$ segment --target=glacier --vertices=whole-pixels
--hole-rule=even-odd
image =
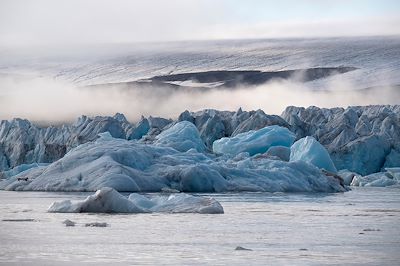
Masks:
[[[88,196],[85,200],[77,202],[72,202],[69,200],[59,202],[55,202],[48,208],[48,212],[73,213],[80,213],[84,212],[91,213],[145,213],[156,212],[179,213],[219,214],[224,213],[223,208],[219,202],[212,198],[194,196],[183,193],[154,195],[144,195],[133,193],[126,197],[109,187],[105,187],[96,191],[94,195]]]
[[[400,105],[378,105],[373,106],[356,106],[345,108],[287,107],[281,116],[265,114],[262,110],[250,111],[223,111],[208,109],[196,112],[185,111],[176,120],[157,117],[144,117],[136,123],[130,123],[121,113],[111,117],[98,116],[94,117],[82,116],[73,123],[56,126],[41,126],[23,119],[4,120],[0,122],[0,189],[17,190],[74,191],[95,191],[103,187],[111,187],[119,191],[161,191],[167,189],[190,192],[257,191],[340,191],[344,190],[322,172],[321,168],[343,177],[345,185],[364,185],[371,182],[355,182],[376,173],[387,176],[388,170],[400,167]],[[383,185],[398,185],[398,179],[388,177],[392,181],[382,182]],[[297,149],[302,141],[310,144]]]

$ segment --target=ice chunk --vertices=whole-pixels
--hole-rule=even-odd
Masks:
[[[250,116],[238,125],[232,134],[233,136],[237,135],[241,133],[247,132],[250,130],[258,130],[263,128],[267,126],[270,126],[275,125],[285,127],[289,127],[288,123],[283,119],[280,117],[276,115],[269,115],[265,114],[262,110],[258,109],[260,110],[250,112]]]
[[[158,145],[170,147],[182,152],[187,151],[191,149],[194,149],[200,152],[205,151],[206,147],[201,139],[198,131],[196,127],[191,123],[186,121],[183,121],[176,124],[170,128],[164,131],[160,134],[156,136],[155,144]]]
[[[277,157],[282,160],[285,161],[289,161],[290,159],[290,148],[283,146],[271,146],[266,153],[266,155],[271,156]]]
[[[400,167],[394,167],[392,168],[385,168],[385,169],[393,178],[394,179],[400,182]]]
[[[256,131],[252,130],[247,132],[238,134],[234,137],[228,138],[223,138],[219,140],[214,141],[213,146],[213,151],[216,153],[234,155],[244,152],[248,152],[251,156],[259,153],[263,153],[267,151],[270,147],[275,146],[279,146],[290,147],[293,143],[295,139],[295,135],[286,128],[274,125],[276,126],[268,126]]]
[[[390,148],[390,144],[389,140],[386,136],[376,135],[371,135],[369,136],[361,137],[342,146],[339,151],[332,153],[332,159],[339,168],[346,168],[363,175],[367,175],[371,173],[379,172],[384,164],[385,160],[385,155],[389,152]]]
[[[241,246],[238,246],[234,249],[237,251],[252,251],[252,249],[245,248]]]
[[[324,169],[330,172],[335,173],[337,172],[336,168],[333,163],[328,152],[315,138],[308,136],[297,141],[291,146],[290,161],[304,161],[308,163],[312,164],[319,168]]]
[[[391,168],[400,167],[400,141],[397,143],[398,145],[397,149],[392,148],[389,154],[386,156],[385,161],[384,167],[387,168]]]
[[[145,135],[147,134],[150,129],[150,125],[148,119],[147,119],[142,116],[141,120],[138,123],[135,128],[132,128],[128,131],[127,136],[129,140],[136,139],[140,139]]]
[[[32,168],[48,166],[48,163],[33,163],[31,164],[22,164],[15,167],[7,171],[0,173],[0,177],[5,178],[7,178],[18,175],[19,174]]]
[[[100,213],[140,213],[157,212],[180,213],[188,213],[219,214],[224,212],[222,207],[219,202],[214,199],[188,195],[183,193],[154,195],[146,196],[134,193],[127,198],[111,188],[102,188],[95,193],[95,194],[88,197],[83,201],[73,203],[68,200],[60,202],[55,202],[49,207],[48,212],[75,213],[85,212]]]
[[[105,131],[107,132],[103,132],[98,134],[99,138],[99,140],[104,141],[108,141],[113,140],[113,138],[111,134],[109,133],[111,132]]]
[[[168,125],[168,124],[172,123],[172,121],[171,119],[167,119],[160,117],[154,117],[150,116],[148,119],[150,128],[153,128],[162,129]]]
[[[347,186],[351,184],[353,180],[356,176],[361,177],[357,173],[349,171],[350,170],[345,169],[338,171],[338,175],[343,178],[344,184],[347,185]]]
[[[93,222],[89,223],[87,223],[86,222],[85,227],[107,227],[108,225],[107,223],[103,222]]]
[[[354,186],[358,186],[377,187],[384,187],[389,186],[398,185],[400,182],[398,179],[394,178],[391,172],[380,172],[372,174],[365,176],[355,176],[352,181],[351,185]]]
[[[158,195],[144,196],[136,193],[132,193],[129,197],[134,203],[153,212],[183,213],[188,213],[219,214],[224,213],[223,208],[219,202],[212,198],[210,198],[195,196],[183,193],[176,193],[164,195]]]
[[[87,197],[84,201],[78,202],[72,202],[68,200],[60,202],[55,202],[48,208],[48,212],[75,213],[87,212],[102,213],[144,213],[148,211],[139,207],[122,195],[115,190],[111,188],[106,187],[99,190],[93,195]]]
[[[65,224],[66,227],[72,227],[76,225],[76,223],[68,219],[65,220],[61,223]]]
[[[313,106],[307,108],[290,106],[283,112],[282,116],[291,126],[291,130],[295,132],[299,138],[307,136],[313,136],[323,145],[327,148],[337,169],[344,169],[364,175],[368,175],[380,171],[382,167],[400,167],[400,148],[398,144],[400,141],[400,105],[370,105],[368,106],[353,106],[346,108],[320,108]]]

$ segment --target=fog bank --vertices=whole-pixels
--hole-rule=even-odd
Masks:
[[[133,87],[128,89],[112,86],[101,89],[85,88],[43,77],[38,78],[17,76],[4,76],[0,77],[0,119],[24,118],[35,121],[48,122],[66,122],[72,121],[82,114],[93,116],[98,115],[112,115],[118,112],[125,114],[130,121],[137,121],[142,115],[147,116],[151,115],[172,118],[176,117],[185,110],[195,111],[207,108],[212,108],[222,110],[237,110],[240,106],[245,110],[261,109],[270,114],[280,114],[288,105],[302,106],[307,107],[313,105],[321,107],[346,107],[352,105],[387,104],[399,104],[400,94],[400,87],[383,87],[364,90],[352,90],[352,85],[344,80],[338,79],[327,85],[328,89],[323,91],[311,90],[307,85],[290,81],[273,81],[259,86],[234,89],[190,90],[171,90],[162,88],[146,89]]]

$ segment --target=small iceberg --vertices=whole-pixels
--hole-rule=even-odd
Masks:
[[[183,121],[176,124],[170,128],[165,130],[155,137],[156,141],[155,142],[156,145],[170,147],[182,152],[185,152],[191,149],[194,149],[199,152],[203,152],[207,149],[200,137],[199,131],[197,129],[195,125],[187,121]]]
[[[107,223],[103,222],[93,222],[89,223],[87,223],[86,222],[85,227],[105,227],[109,226]]]
[[[72,227],[76,225],[76,223],[68,219],[65,220],[61,223],[65,224],[66,227]]]
[[[241,247],[243,246],[238,246],[234,249],[237,251],[252,251],[252,249]]]
[[[365,176],[355,176],[352,181],[350,185],[353,186],[378,187],[385,187],[397,185],[399,184],[399,181],[394,178],[391,174],[390,172],[379,172],[377,173],[372,174]]]
[[[297,141],[291,146],[290,161],[296,161],[300,160],[311,164],[319,168],[324,169],[332,173],[337,173],[337,170],[327,150],[313,137],[308,136]]]
[[[96,213],[148,213],[152,212],[175,213],[190,213],[213,214],[219,214],[224,213],[223,208],[219,202],[212,198],[199,197],[183,193],[152,195],[146,195],[146,196],[135,193],[130,194],[128,198],[122,195],[112,188],[106,187],[97,191],[94,195],[88,196],[84,201],[72,202],[69,200],[59,202],[55,202],[48,208],[48,212],[71,213],[79,213],[83,212]]]

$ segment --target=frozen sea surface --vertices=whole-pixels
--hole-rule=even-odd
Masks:
[[[127,215],[46,213],[47,208],[52,202],[66,199],[81,200],[89,194],[82,193],[16,192],[0,191],[0,264],[15,265],[65,265],[88,264],[175,265],[179,264],[240,265],[397,265],[400,260],[400,188],[373,188],[361,187],[345,193],[327,194],[244,193],[236,194],[212,194],[224,207],[226,213],[221,215],[185,214],[133,214]],[[104,227],[85,227],[85,223],[105,222],[110,226]],[[78,223],[73,227],[67,227],[62,223],[66,218]],[[252,250],[235,250],[237,246]]]

